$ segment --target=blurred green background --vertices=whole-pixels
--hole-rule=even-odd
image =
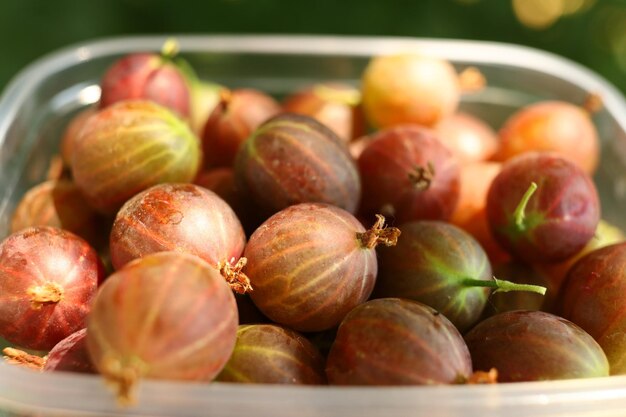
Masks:
[[[232,0],[176,0],[0,0],[0,36],[3,52],[0,61],[0,90],[22,68],[45,53],[70,44],[95,38],[128,34],[215,33],[283,33],[377,35],[474,39],[517,43],[544,49],[573,59],[597,71],[626,92],[626,0],[346,0],[342,1]]]

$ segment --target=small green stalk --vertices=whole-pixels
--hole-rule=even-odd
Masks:
[[[171,59],[175,57],[178,53],[180,49],[179,42],[174,38],[168,38],[164,43],[161,49],[161,54],[164,58]]]
[[[177,56],[171,60],[174,64],[181,72],[191,86],[195,86],[199,84],[200,80],[197,74],[193,68],[188,62],[188,61],[181,57]]]
[[[493,277],[493,280],[488,281],[471,278],[467,278],[462,281],[462,285],[469,287],[486,287],[495,289],[494,293],[500,292],[521,291],[534,292],[545,296],[546,288],[542,286],[526,284],[518,284],[510,281],[502,280]]]
[[[172,37],[167,39],[162,45],[160,54],[163,64],[170,63],[176,67],[186,79],[190,87],[196,86],[200,83],[200,79],[191,65],[183,58],[178,56],[180,49],[179,41],[176,38]]]
[[[530,199],[539,186],[533,181],[523,196],[520,202],[516,208],[513,214],[515,225],[518,231],[522,231],[526,230],[526,226],[525,221],[526,217],[525,212],[527,206]]]

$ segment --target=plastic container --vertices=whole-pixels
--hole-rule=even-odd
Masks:
[[[148,381],[140,383],[137,406],[120,408],[100,377],[59,373],[39,374],[0,363],[0,416],[165,416],[169,417],[222,416],[387,416],[509,416],[626,416],[626,376],[581,380],[472,386],[393,387],[367,388],[256,386]],[[589,93],[598,93],[604,101],[604,109],[593,116],[603,141],[602,160],[596,177],[602,201],[604,218],[626,230],[626,102],[614,87],[587,69],[559,57],[524,47],[482,42],[388,38],[248,36],[179,36],[181,54],[189,60],[202,78],[234,87],[246,86],[257,87],[278,96],[318,80],[332,80],[355,83],[370,56],[401,51],[419,51],[449,59],[460,69],[470,65],[479,68],[488,80],[488,87],[479,93],[464,96],[461,107],[489,121],[496,129],[516,108],[541,99],[559,99],[582,104]],[[17,201],[26,190],[43,179],[51,156],[58,148],[60,133],[74,111],[99,100],[98,82],[105,69],[115,59],[131,51],[159,50],[166,37],[134,37],[97,41],[71,47],[43,58],[28,67],[11,82],[0,100],[0,237],[7,235],[9,218]]]

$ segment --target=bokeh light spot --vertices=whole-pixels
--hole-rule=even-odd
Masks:
[[[537,29],[544,29],[549,27],[559,19],[563,15],[565,7],[565,0],[513,0],[513,8],[516,16],[521,23],[530,28]]]
[[[590,3],[590,0],[564,0],[563,9],[563,14],[568,15],[575,14],[581,12],[588,7],[586,3]]]

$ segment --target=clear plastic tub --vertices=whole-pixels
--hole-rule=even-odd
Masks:
[[[143,381],[138,389],[138,405],[121,409],[100,377],[59,373],[40,374],[0,363],[0,416],[165,416],[169,417],[224,416],[402,416],[534,416],[626,416],[626,376],[586,380],[505,384],[485,386],[381,387],[375,388],[304,387]],[[231,86],[257,87],[278,96],[318,80],[334,80],[355,83],[371,55],[415,50],[449,59],[460,69],[471,65],[480,69],[488,80],[488,87],[479,93],[464,96],[462,107],[488,121],[496,128],[518,107],[541,99],[560,99],[581,104],[590,92],[600,94],[605,108],[594,116],[603,141],[602,158],[596,178],[601,196],[604,218],[626,230],[626,104],[621,94],[611,85],[587,69],[559,57],[524,47],[482,42],[389,38],[246,36],[180,36],[181,53],[192,63],[201,77]],[[44,178],[50,157],[58,148],[60,132],[73,113],[99,99],[98,81],[106,67],[121,55],[134,51],[159,50],[166,38],[154,36],[101,40],[71,47],[43,58],[22,71],[6,89],[0,101],[0,238],[8,234],[8,223],[15,204],[27,189]]]

